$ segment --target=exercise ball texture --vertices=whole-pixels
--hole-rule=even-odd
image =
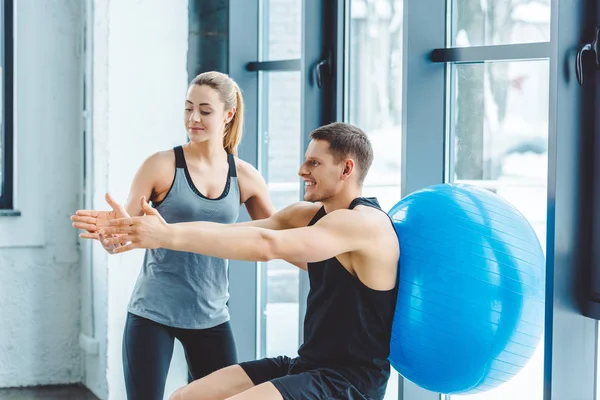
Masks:
[[[429,187],[405,197],[389,211],[400,242],[399,289],[392,330],[389,359],[393,367],[408,380],[430,391],[448,394],[470,394],[489,390],[502,384],[517,374],[531,358],[543,333],[544,305],[545,258],[539,241],[532,227],[522,214],[500,197],[484,189],[458,184],[443,184]]]

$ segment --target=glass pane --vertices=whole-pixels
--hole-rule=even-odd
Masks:
[[[293,59],[297,59],[301,58],[302,21],[302,5],[303,1],[297,0],[262,0],[263,33],[262,44],[262,61]]]
[[[4,103],[3,105],[4,91],[4,76],[3,69],[4,68],[0,67],[0,196],[2,196],[4,186],[3,182],[4,160],[4,125],[3,116],[4,114],[3,109]],[[0,27],[1,30],[1,24]],[[0,49],[1,52],[1,46]]]
[[[402,0],[350,0],[350,23],[348,45],[347,98],[347,121],[363,129],[368,135],[372,143],[375,155],[373,164],[364,185],[363,195],[377,197],[383,209],[387,211],[401,199],[401,161],[402,69]],[[385,399],[398,399],[398,374],[392,371]]]
[[[550,41],[550,0],[450,0],[452,34],[450,38],[450,47],[461,47],[539,42],[545,42]]]
[[[600,334],[597,334],[597,340],[598,342],[596,352],[597,350],[596,358],[596,391],[595,398],[596,400],[600,400]],[[600,321],[598,321],[597,324],[597,331],[600,332]]]
[[[272,199],[278,210],[300,200],[300,181],[297,175],[301,153],[301,81],[299,72],[260,72],[261,84],[260,120],[261,134],[261,170],[267,181]],[[270,357],[284,354],[291,357],[296,356],[299,343],[299,268],[280,260],[273,260],[262,265],[262,282],[261,355]],[[294,0],[261,0],[261,60],[271,60],[294,59],[301,57],[302,19],[302,1]]]
[[[547,177],[548,151],[549,64],[547,60],[537,61],[452,65],[450,104],[451,120],[449,141],[452,145],[450,152],[450,180],[482,186],[493,191],[513,204],[531,223],[545,251],[546,237]],[[509,381],[490,391],[470,396],[452,396],[452,400],[462,399],[475,400],[534,400],[543,398],[543,337],[533,357],[519,373]]]
[[[358,0],[351,0],[351,21],[349,34],[348,87],[347,121],[363,129],[368,134],[373,146],[375,155],[373,164],[365,182],[364,195],[377,196],[383,208],[388,211],[400,198],[401,159],[402,71],[402,0],[376,0],[372,1]]]
[[[262,74],[263,97],[261,102],[263,151],[262,164],[263,173],[268,183],[270,193],[277,209],[281,209],[299,200],[301,187],[298,172],[300,156],[303,152],[301,148],[301,116],[300,71],[292,72],[272,72]],[[299,343],[299,269],[285,261],[274,260],[264,264],[265,279],[263,296],[266,296],[265,321],[263,356],[271,357],[285,354],[291,357],[296,356]]]
[[[0,196],[3,196],[4,183],[3,179],[4,165],[4,118],[3,119],[4,113],[4,65],[1,65],[0,68]],[[4,21],[3,16],[4,15],[2,11],[0,11],[0,54],[4,54],[4,41],[3,36],[4,28],[2,22]],[[4,57],[3,56],[0,60],[1,62]]]

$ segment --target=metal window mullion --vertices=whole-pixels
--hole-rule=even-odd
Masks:
[[[229,9],[229,30],[228,73],[239,85],[245,97],[245,107],[244,126],[245,134],[239,149],[240,158],[254,165],[258,165],[259,160],[258,147],[258,112],[259,94],[258,73],[247,71],[245,67],[247,60],[257,59],[259,55],[258,43],[259,35],[259,7],[258,0],[231,0],[228,5]],[[253,360],[257,358],[260,345],[259,305],[260,287],[260,274],[255,262],[231,260],[229,264],[230,289],[231,297],[229,304],[233,331],[237,346],[239,361]],[[240,215],[240,222],[250,219],[245,209]]]
[[[447,23],[446,0],[405,0],[404,5],[403,50],[403,80],[402,119],[403,123],[401,156],[402,166],[401,197],[404,197],[412,192],[433,184],[438,184],[444,182],[445,164],[445,134],[446,64],[432,63],[427,56],[432,49],[443,48],[446,44],[446,27]],[[439,400],[441,395],[421,388],[400,376],[398,386],[398,400]]]
[[[257,163],[256,167],[263,177],[268,186],[269,179],[268,174],[269,168],[268,157],[269,159],[268,128],[268,107],[265,106],[268,99],[268,80],[264,72],[257,69],[257,85],[258,89],[256,106],[257,116],[256,127],[255,131],[257,136]],[[267,304],[268,282],[267,276],[268,264],[265,262],[257,262],[257,272],[256,276],[257,282],[257,313],[256,317],[257,329],[256,335],[257,343],[256,352],[257,358],[261,358],[266,357],[267,341]],[[258,36],[257,40],[258,60],[263,61],[269,50],[269,29],[268,25],[269,15],[269,4],[268,0],[258,0]],[[251,71],[246,64],[246,70]]]
[[[337,20],[338,22],[336,32],[336,48],[334,54],[335,77],[337,77],[336,94],[335,92],[337,106],[335,111],[336,121],[349,121],[349,94],[347,88],[349,88],[349,63],[351,58],[350,38],[351,12],[351,7],[350,0],[339,0],[337,8]]]
[[[551,53],[551,46],[550,42],[542,42],[538,43],[531,43],[466,47],[437,48],[431,51],[430,56],[431,61],[435,63],[478,63],[492,61],[510,61],[525,60],[548,59]]]
[[[338,48],[340,43],[339,38],[340,11],[339,7],[343,7],[343,0],[303,0],[302,22],[303,26],[302,33],[301,80],[301,94],[302,120],[301,127],[302,153],[297,156],[300,163],[304,158],[304,151],[308,144],[308,133],[322,125],[338,119],[341,114],[339,100],[343,92],[339,87],[342,83],[335,60],[342,50]],[[304,337],[303,326],[304,317],[306,312],[306,299],[309,289],[309,282],[307,273],[301,273],[299,283],[299,345],[303,342]],[[330,73],[323,76],[323,87],[318,87],[315,77],[315,65],[330,55],[334,56],[333,65],[330,65]],[[300,194],[302,199],[304,194],[304,188],[301,187]]]
[[[259,61],[255,61],[247,63],[246,68],[249,71],[267,71],[271,72],[280,71],[300,71],[302,67],[301,64],[301,59],[292,59],[288,60],[281,60]]]
[[[2,66],[3,72],[2,81],[3,91],[2,104],[3,108],[2,121],[2,150],[3,154],[1,167],[2,169],[2,178],[0,182],[2,186],[2,193],[0,196],[0,209],[7,210],[14,208],[14,141],[13,118],[13,18],[13,0],[3,0],[2,5],[1,16],[3,24],[2,35]]]
[[[309,78],[311,71],[311,62],[306,60],[312,59],[315,54],[316,47],[319,47],[314,37],[309,30],[308,18],[318,18],[311,20],[312,24],[320,20],[320,14],[317,9],[310,9],[314,0],[303,0],[302,15],[301,72],[301,150],[303,153],[308,143],[307,137],[309,130],[314,129],[315,110],[310,107],[307,103],[309,99],[319,102],[319,97],[314,95],[316,94]],[[303,325],[307,307],[306,302],[310,287],[307,273],[299,272],[299,305],[298,346],[304,342],[304,334]],[[304,186],[300,185],[300,200],[302,200],[304,195]],[[298,154],[298,158],[299,166],[303,159],[303,154]],[[317,23],[315,30],[319,31],[323,28]]]
[[[589,174],[593,164],[593,146],[589,145],[590,135],[596,134],[594,102],[597,101],[593,81],[581,86],[574,77],[575,56],[571,56],[583,40],[588,40],[589,29],[598,23],[597,2],[582,0],[561,1],[551,0],[551,39],[549,111],[547,239],[546,253],[547,265],[546,285],[544,355],[544,399],[595,399],[596,369],[597,321],[580,315],[589,291],[592,245],[592,232],[588,214],[593,207],[593,177]]]

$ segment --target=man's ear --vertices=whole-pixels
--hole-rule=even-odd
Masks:
[[[347,179],[352,173],[355,167],[355,165],[354,160],[350,159],[346,159],[343,164],[342,179]]]

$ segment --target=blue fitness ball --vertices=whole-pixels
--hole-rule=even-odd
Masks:
[[[535,232],[524,216],[505,200],[487,190],[461,184],[440,184],[418,191],[401,200],[389,212],[399,239],[401,252],[399,264],[399,290],[392,331],[389,359],[393,367],[408,380],[430,391],[448,394],[470,394],[489,390],[502,384],[517,374],[531,358],[543,334],[544,304],[545,256]]]

